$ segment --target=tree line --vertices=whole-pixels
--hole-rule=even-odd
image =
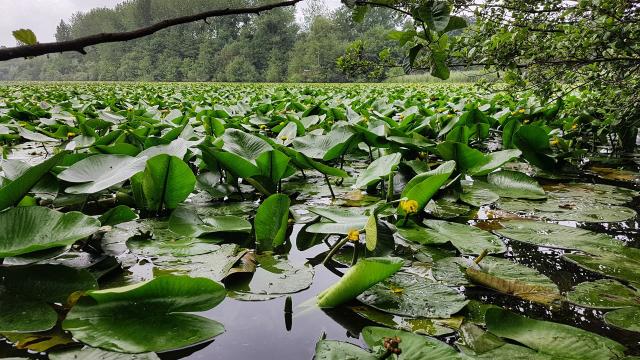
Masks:
[[[349,9],[342,7],[330,12],[317,7],[306,12],[303,21],[296,21],[295,8],[274,9],[256,16],[247,14],[222,17],[163,30],[149,37],[123,43],[103,44],[87,49],[87,55],[67,53],[32,59],[21,59],[0,63],[0,80],[17,80],[182,81],[333,82],[379,80],[387,76],[386,72],[371,74],[345,74],[337,65],[337,60],[351,44],[365,42],[369,51],[381,51],[388,47],[401,54],[402,50],[394,41],[388,39],[389,29],[403,26],[406,20],[393,11],[386,9],[374,9],[363,22],[355,22]],[[197,13],[213,7],[210,0],[181,1],[175,0],[133,0],[122,3],[113,9],[101,8],[73,15],[69,22],[61,21],[56,30],[56,41],[64,41],[92,34],[128,30],[146,26],[160,20],[183,14]],[[251,0],[219,1],[221,7],[250,6]]]

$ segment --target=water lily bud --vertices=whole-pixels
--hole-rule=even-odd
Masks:
[[[360,231],[356,229],[353,229],[348,232],[348,237],[349,241],[355,242],[359,241],[360,233]]]

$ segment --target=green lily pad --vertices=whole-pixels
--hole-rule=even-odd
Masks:
[[[369,306],[364,305],[362,306],[353,306],[349,308],[360,316],[361,316],[380,325],[388,327],[422,334],[432,336],[439,336],[454,333],[454,329],[459,327],[464,317],[458,316],[446,319],[415,318],[399,316],[375,309]]]
[[[500,221],[504,228],[495,230],[498,234],[516,241],[522,242],[538,246],[582,251],[593,254],[598,254],[604,251],[621,251],[624,246],[622,242],[616,240],[608,235],[579,228],[538,221],[518,220],[510,220],[506,221]]]
[[[253,276],[245,281],[237,281],[228,283],[229,296],[241,300],[256,300],[269,299],[301,291],[309,287],[313,280],[314,273],[313,268],[307,265],[293,265],[283,256],[275,256],[266,254],[256,256],[258,265]]]
[[[440,259],[434,262],[431,269],[431,273],[435,280],[447,285],[453,286],[468,285],[470,282],[466,274],[466,269],[469,267],[478,267],[472,260],[461,257],[445,257],[447,258]]]
[[[0,258],[14,256],[51,248],[70,245],[79,240],[89,236],[98,230],[100,224],[98,220],[78,212],[63,213],[43,207],[32,206],[14,208],[0,213]]]
[[[633,307],[627,307],[612,311],[606,313],[604,317],[606,323],[615,327],[630,331],[640,332],[640,307],[635,306]]]
[[[58,317],[57,312],[49,305],[53,303],[61,303],[66,304],[68,296],[76,291],[96,289],[98,285],[92,275],[85,270],[79,270],[60,265],[30,265],[0,268],[0,332],[26,333],[50,330],[56,324]]]
[[[377,309],[394,314],[403,316],[433,318],[448,318],[462,309],[467,303],[464,296],[454,289],[440,284],[434,283],[416,275],[405,273],[397,273],[391,277],[377,284],[358,296],[358,300]]]
[[[444,199],[439,199],[434,201],[430,201],[425,208],[426,212],[437,218],[445,219],[449,219],[459,217],[467,214],[470,212],[470,208],[466,204],[461,204]]]
[[[479,264],[480,269],[467,268],[467,276],[474,283],[493,289],[497,291],[542,304],[550,304],[561,298],[560,292],[556,284],[547,277],[541,274],[536,270],[520,264],[504,259],[492,257],[485,257]]]
[[[437,238],[439,242],[447,241],[452,243],[462,254],[473,255],[481,254],[485,249],[490,253],[504,253],[507,249],[503,242],[496,236],[489,232],[472,226],[450,222],[437,220],[424,220],[424,224],[431,229],[429,238]],[[435,241],[431,243],[439,243]]]
[[[373,161],[358,177],[354,186],[356,188],[362,188],[376,183],[389,175],[399,165],[401,158],[400,152],[388,155],[382,156]]]
[[[314,359],[319,360],[375,360],[380,358],[373,354],[355,345],[344,342],[332,340],[320,340],[316,345]]]
[[[89,194],[98,192],[109,188],[117,184],[127,180],[137,173],[144,170],[147,157],[138,158],[125,155],[97,154],[81,160],[65,170],[58,175],[58,179],[68,182],[82,184],[70,186],[66,190],[67,193],[78,194]]]
[[[403,351],[398,359],[407,360],[422,360],[426,359],[435,360],[460,360],[460,354],[453,348],[445,343],[433,338],[428,337],[404,331],[391,329],[380,327],[370,327],[363,328],[362,335],[366,343],[372,348],[382,347],[385,338],[393,338],[398,337],[401,341],[398,347]]]
[[[486,319],[488,331],[498,336],[516,341],[540,353],[550,355],[555,358],[570,359],[585,359],[604,360],[620,358],[624,356],[625,347],[618,342],[584,330],[566,325],[532,319],[518,315],[506,310],[493,308],[486,311]]]
[[[161,360],[155,353],[128,354],[106,351],[101,349],[88,347],[86,346],[80,349],[74,349],[50,353],[48,355],[50,360],[76,360],[80,359],[87,360]]]
[[[629,306],[640,306],[640,293],[636,290],[628,287],[615,280],[606,279],[603,279],[592,282],[584,282],[576,285],[574,289],[567,294],[567,298],[570,302],[580,306],[588,308],[609,309],[614,309]]]
[[[597,184],[570,183],[550,186],[544,186],[548,196],[547,201],[530,201],[518,199],[500,199],[497,204],[498,208],[507,211],[521,213],[531,216],[539,217],[555,221],[604,222],[617,222],[626,221],[635,217],[637,213],[632,209],[620,205],[630,202],[638,193],[632,190],[607,185]]]
[[[169,229],[178,234],[193,237],[198,237],[210,234],[223,232],[234,233],[234,232],[249,233],[252,228],[251,223],[240,217],[231,215],[218,216],[200,217],[198,213],[185,207],[180,206],[173,211],[168,223]]]
[[[493,191],[501,197],[506,198],[531,199],[545,199],[547,196],[544,189],[540,186],[536,180],[521,172],[506,170],[497,172],[487,175],[487,181],[490,186],[489,190]]]
[[[222,324],[206,318],[186,313],[204,311],[208,310],[220,303],[225,297],[224,287],[214,281],[202,278],[192,278],[184,276],[163,276],[147,282],[113,289],[90,291],[70,311],[63,323],[63,328],[71,332],[75,338],[91,346],[111,351],[133,353],[159,352],[179,349],[209,340],[224,332]]]
[[[478,207],[491,204],[499,200],[500,196],[494,192],[489,189],[484,187],[476,181],[470,184],[461,181],[463,191],[460,195],[460,200],[470,205]]]
[[[592,256],[576,254],[564,254],[563,258],[587,270],[624,281],[640,283],[640,261],[626,256],[603,252],[598,256]]]

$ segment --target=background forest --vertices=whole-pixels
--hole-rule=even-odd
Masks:
[[[244,15],[224,17],[164,30],[150,37],[125,43],[105,44],[90,49],[87,55],[65,54],[27,60],[16,60],[0,64],[0,80],[102,80],[177,81],[200,81],[333,82],[365,80],[381,80],[387,73],[377,74],[377,79],[345,75],[337,68],[336,61],[352,42],[365,41],[368,51],[378,52],[387,47],[401,51],[396,42],[386,38],[390,28],[401,27],[403,20],[392,11],[377,9],[368,14],[364,22],[356,23],[352,20],[351,11],[345,7],[329,12],[319,6],[310,6],[298,21],[294,8],[278,9],[255,16]],[[196,13],[212,8],[212,0],[181,1],[175,0],[132,0],[119,5],[112,9],[95,9],[87,13],[76,13],[68,23],[62,21],[57,28],[56,39],[60,41],[96,33],[128,30],[147,25],[160,20],[184,14]],[[222,6],[247,6],[252,1],[243,0],[219,1]]]

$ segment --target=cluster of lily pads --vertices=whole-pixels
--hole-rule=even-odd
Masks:
[[[18,348],[47,353],[51,359],[116,356],[108,353],[143,354],[145,358],[209,341],[224,332],[224,324],[193,313],[207,311],[230,297],[242,301],[268,301],[305,290],[312,284],[316,265],[344,272],[339,280],[293,312],[310,311],[304,307],[347,308],[376,325],[361,330],[367,348],[322,337],[316,347],[316,359],[461,359],[465,358],[590,359],[621,359],[628,349],[621,342],[577,327],[528,317],[469,297],[465,290],[476,287],[548,308],[551,313],[567,304],[576,309],[599,309],[606,324],[631,333],[640,332],[640,251],[618,237],[577,227],[603,223],[628,229],[638,214],[629,204],[638,196],[635,173],[601,166],[584,169],[562,127],[573,120],[556,104],[543,104],[534,98],[514,99],[506,94],[480,95],[468,86],[291,86],[170,84],[31,84],[0,87],[0,169],[0,335]],[[510,245],[523,244],[546,256],[590,273],[594,279],[563,290],[548,275],[511,257]],[[302,265],[287,258],[293,245],[301,250],[319,248],[319,256]],[[599,178],[627,182],[626,188],[587,180]],[[440,341],[453,333],[455,344]]]

